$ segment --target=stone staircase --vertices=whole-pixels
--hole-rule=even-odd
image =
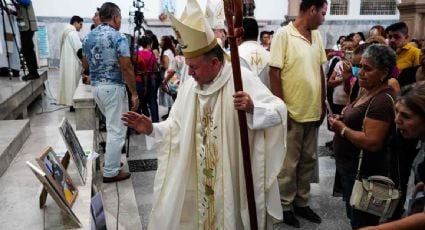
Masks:
[[[30,134],[30,123],[28,119],[23,120],[0,120],[0,176],[6,171],[10,164],[25,142]]]

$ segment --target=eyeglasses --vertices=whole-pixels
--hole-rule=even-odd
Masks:
[[[354,67],[361,68],[363,66],[360,64],[351,64],[353,68]]]

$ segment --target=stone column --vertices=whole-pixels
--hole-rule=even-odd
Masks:
[[[425,0],[402,0],[400,4],[398,4],[398,8],[400,13],[400,20],[406,23],[409,29],[409,38],[416,38],[420,39],[425,38]]]
[[[288,13],[285,17],[287,21],[291,21],[295,20],[299,13],[300,1],[302,0],[288,0]]]

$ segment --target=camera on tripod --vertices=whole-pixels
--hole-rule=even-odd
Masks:
[[[135,30],[140,30],[140,28],[142,28],[144,29],[142,25],[144,21],[144,15],[142,11],[143,7],[144,9],[145,4],[143,0],[133,0],[133,5],[134,9],[129,11],[129,16],[134,16]]]

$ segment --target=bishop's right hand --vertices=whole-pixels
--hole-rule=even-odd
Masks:
[[[132,111],[130,111],[123,114],[121,120],[125,123],[123,124],[135,130],[139,133],[146,134],[148,135],[152,133],[153,129],[153,127],[151,119],[142,114],[142,115]]]

